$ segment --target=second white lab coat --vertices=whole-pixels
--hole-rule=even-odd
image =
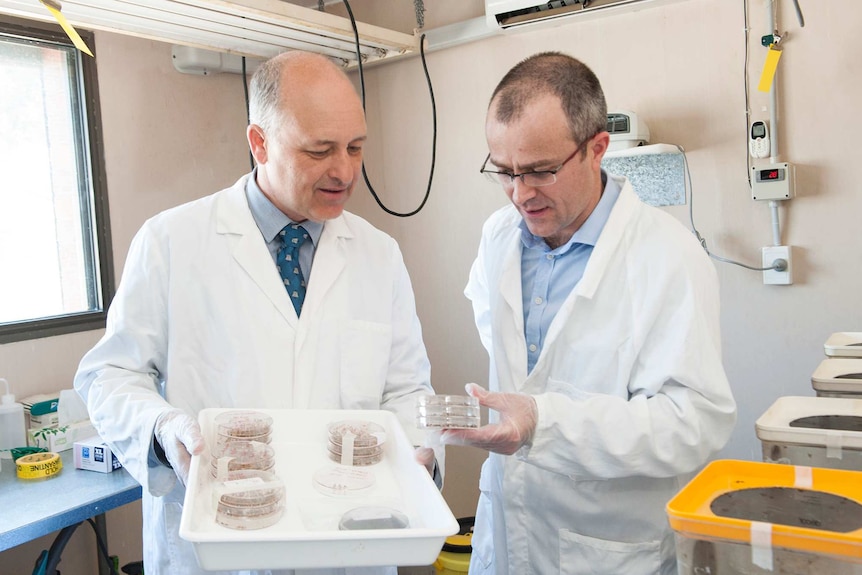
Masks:
[[[713,266],[692,234],[668,214],[640,202],[627,181],[619,179],[622,190],[581,279],[552,322],[535,369],[528,375],[521,291],[521,217],[512,205],[499,210],[488,219],[465,293],[472,300],[479,334],[490,356],[490,390],[533,394],[538,405],[538,425],[531,445],[508,457],[491,453],[482,468],[470,574],[522,575],[585,574],[675,575],[674,541],[665,510],[666,503],[727,440],[735,423],[735,405],[721,362],[718,284]]]
[[[415,396],[432,393],[429,367],[411,285],[397,242],[349,212],[326,222],[316,250],[302,314],[298,319],[246,201],[246,176],[229,189],[167,211],[146,222],[132,243],[119,289],[110,309],[105,336],[81,361],[74,385],[87,403],[93,423],[129,472],[143,485],[144,565],[148,575],[212,574],[199,569],[189,543],[177,537],[184,492],[172,469],[148,461],[156,418],[169,406],[182,408],[195,418],[203,408],[314,409],[386,409],[394,412],[416,445],[423,441],[414,424]],[[391,570],[350,570],[346,573],[395,573]]]

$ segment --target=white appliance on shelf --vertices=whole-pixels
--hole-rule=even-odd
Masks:
[[[655,6],[677,0],[556,0],[550,1],[528,0],[485,0],[485,16],[488,27],[499,29],[509,29],[526,26],[532,27],[541,23],[550,24],[558,24],[573,18],[583,18],[608,15],[614,13]]]

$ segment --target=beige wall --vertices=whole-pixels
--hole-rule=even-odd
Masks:
[[[349,205],[400,241],[413,282],[437,392],[458,393],[466,381],[487,382],[487,359],[474,332],[470,307],[461,294],[485,217],[506,201],[501,191],[479,177],[478,167],[487,152],[483,133],[484,113],[490,91],[505,71],[524,56],[543,50],[562,50],[585,60],[599,75],[611,107],[635,110],[648,121],[654,142],[678,144],[687,149],[693,185],[694,221],[713,253],[758,266],[761,247],[772,244],[769,208],[751,200],[746,177],[743,3],[724,0],[685,0],[640,11],[493,38],[427,54],[438,109],[437,160],[430,200],[421,214],[405,220],[384,214],[362,188]],[[779,28],[790,31],[779,67],[779,149],[782,160],[797,164],[798,196],[780,208],[784,242],[794,246],[794,286],[763,286],[760,273],[719,262],[725,366],[739,404],[739,421],[732,440],[720,456],[758,460],[761,454],[753,423],[779,395],[812,395],[809,377],[823,356],[823,343],[832,331],[861,331],[862,239],[858,226],[862,195],[851,171],[862,151],[855,104],[862,99],[862,81],[856,61],[862,45],[854,25],[862,19],[862,5],[852,0],[802,3],[807,25],[799,29],[790,0],[782,1]],[[249,167],[243,137],[244,113],[239,76],[196,77],[174,73],[167,46],[100,33],[97,40],[115,259],[119,270],[132,236],[147,215],[228,184]],[[366,156],[369,178],[388,207],[400,211],[413,210],[422,199],[428,179],[431,133],[430,105],[419,58],[408,58],[366,70],[370,140]],[[69,386],[79,358],[102,333],[92,332],[0,346],[0,370],[22,394]],[[481,453],[467,448],[449,448],[445,496],[457,517],[472,514]],[[750,1],[751,45],[750,81],[753,119],[768,119],[766,97],[755,89],[765,55],[759,37],[767,32],[764,2]],[[140,511],[132,505],[109,514],[111,546],[125,561],[139,558]],[[392,10],[390,2],[352,1],[357,19],[410,32],[414,25],[412,8]],[[426,28],[482,14],[482,0],[426,2]],[[71,543],[61,570],[71,575],[93,573],[92,535],[87,533]],[[27,573],[48,538],[2,553],[0,562]],[[688,206],[667,209],[688,225]]]

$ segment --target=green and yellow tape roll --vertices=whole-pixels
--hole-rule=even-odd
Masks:
[[[53,452],[43,452],[23,456],[15,460],[16,465],[17,477],[21,479],[40,479],[52,477],[58,474],[62,468],[62,462],[59,455]]]

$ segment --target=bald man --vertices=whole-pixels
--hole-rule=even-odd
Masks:
[[[143,530],[144,564],[147,575],[202,574],[190,544],[178,536],[191,456],[206,449],[196,418],[204,408],[283,409],[384,409],[394,412],[416,445],[423,443],[413,422],[415,397],[432,394],[429,365],[408,273],[395,240],[344,209],[360,175],[366,126],[362,105],[351,82],[340,69],[323,56],[289,51],[266,62],[255,73],[250,84],[250,122],[246,135],[257,166],[230,188],[163,212],[147,221],[132,242],[119,288],[110,308],[105,336],[81,361],[74,386],[87,403],[96,428],[126,468],[143,486]],[[317,569],[313,573],[396,573],[394,568]],[[434,452],[420,448],[416,457],[434,472]],[[315,515],[312,501],[294,501],[301,514]]]

